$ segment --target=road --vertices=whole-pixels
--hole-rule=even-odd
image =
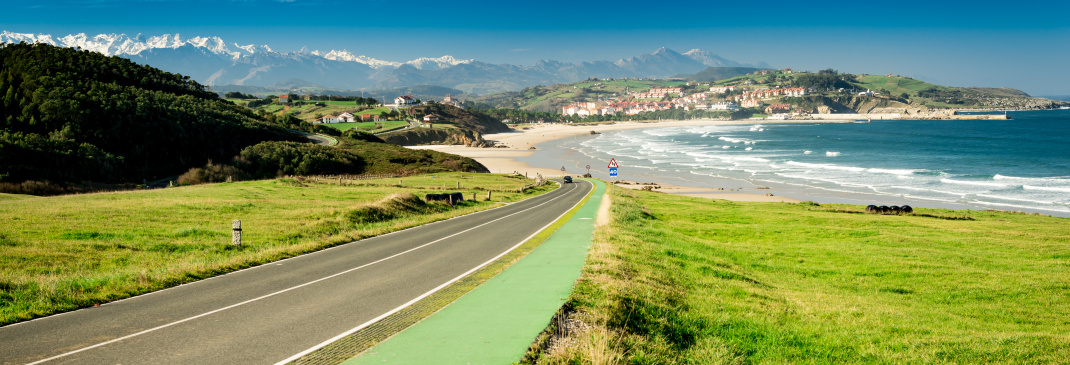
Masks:
[[[331,138],[319,135],[311,134],[305,134],[304,136],[314,143],[319,145],[328,146],[332,146],[335,142]]]
[[[0,328],[0,363],[96,364],[101,363],[145,364],[173,363],[190,364],[274,364],[319,346],[325,341],[365,325],[494,259],[550,224],[582,200],[593,185],[584,181],[563,185],[550,193],[506,206],[351,243],[326,250],[116,302]]]

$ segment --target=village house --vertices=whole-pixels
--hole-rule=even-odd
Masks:
[[[437,121],[441,120],[440,116],[439,116],[435,114],[428,114],[423,117],[424,122]]]
[[[746,99],[748,100],[744,100],[739,104],[743,107],[748,108],[759,107],[763,105],[764,104],[762,100],[758,99]]]
[[[279,99],[278,99],[280,104],[289,104],[291,101],[289,97],[289,95],[279,95]]]
[[[313,123],[318,124],[330,124],[339,123],[339,119],[337,116],[331,115],[327,115],[315,120]]]
[[[356,122],[356,119],[354,115],[348,112],[344,112],[338,116],[339,122],[342,123],[351,123]]]
[[[379,115],[369,114],[366,113],[361,115],[361,120],[364,121],[373,121],[375,122],[382,121],[382,119]]]
[[[394,104],[398,106],[403,106],[414,105],[416,104],[416,100],[411,96],[413,95],[405,95],[403,96],[399,96],[394,99]]]

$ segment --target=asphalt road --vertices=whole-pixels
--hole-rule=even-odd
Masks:
[[[538,197],[481,212],[343,245],[338,247],[112,303],[0,328],[0,363],[97,364],[274,364],[319,346],[330,339],[360,327],[423,296],[506,252],[549,224],[580,202],[593,185],[579,180]]]
[[[304,136],[314,143],[320,145],[327,146],[331,146],[332,140],[323,136],[312,134],[307,134]]]

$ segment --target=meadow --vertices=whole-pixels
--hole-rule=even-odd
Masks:
[[[532,181],[523,177],[492,174],[443,173],[400,178],[353,180],[293,178],[190,186],[161,189],[48,197],[0,194],[0,221],[6,222],[0,229],[0,325],[11,323],[133,296],[385,233],[490,208],[548,191],[552,186],[536,187],[517,192]],[[467,200],[456,205],[419,203],[425,193],[464,192]],[[231,245],[232,220],[242,220],[242,246]],[[470,200],[474,192],[479,199]]]
[[[544,364],[583,363],[609,364],[894,363],[1065,363],[1070,354],[1070,228],[1067,219],[1007,212],[959,211],[917,209],[913,215],[864,215],[862,206],[806,203],[757,203],[724,201],[618,190],[613,199],[611,223],[598,229],[583,275],[566,306],[570,324],[567,336],[537,361]]]
[[[374,133],[396,129],[408,125],[409,123],[405,121],[383,121],[381,122],[366,122],[344,123],[339,123],[325,124],[323,125],[343,131],[351,129],[357,129],[369,132]]]

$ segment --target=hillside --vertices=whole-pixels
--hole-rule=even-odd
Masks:
[[[706,69],[685,78],[690,81],[708,82],[731,78],[756,72],[762,69],[747,67],[710,67]]]
[[[344,142],[338,147],[314,146],[290,129],[313,130],[313,126],[290,116],[259,113],[218,98],[215,93],[186,77],[135,64],[127,59],[47,45],[12,44],[0,46],[0,166],[0,190],[16,193],[47,194],[113,189],[121,185],[133,185],[183,174],[182,182],[195,183],[254,178],[271,178],[279,174],[372,173],[410,174],[425,172],[459,171],[486,172],[484,167],[471,159],[430,151],[413,152],[355,132],[343,137],[341,131],[334,131]]]
[[[0,46],[0,124],[0,181],[17,183],[28,180],[47,180],[55,182],[92,181],[114,183],[138,182],[179,173],[213,159],[219,160],[231,157],[243,148],[264,141],[295,141],[301,138],[245,109],[217,98],[215,94],[187,77],[136,64],[126,59],[47,45],[8,44]]]
[[[646,79],[590,79],[580,82],[530,87],[518,92],[504,92],[469,99],[474,107],[487,110],[510,109],[532,112],[557,113],[559,119],[594,121],[632,120],[639,119],[738,118],[771,113],[766,107],[773,105],[787,105],[772,113],[817,114],[854,113],[885,113],[920,118],[945,117],[961,110],[1045,109],[1070,105],[1065,102],[1033,97],[1019,90],[1004,88],[947,87],[896,75],[842,74],[830,69],[816,73],[739,67],[710,67],[681,81],[677,79],[664,80]],[[655,88],[680,88],[671,94],[648,95]],[[717,103],[729,103],[740,110],[712,108]],[[562,117],[565,107],[576,111]],[[600,114],[611,107],[616,114]],[[743,104],[743,100],[758,101],[750,105]]]
[[[572,83],[529,87],[517,92],[505,92],[476,97],[469,100],[482,108],[508,108],[539,112],[560,112],[562,106],[573,102],[590,101],[623,96],[630,92],[647,90],[654,87],[680,86],[687,83],[680,81],[641,79],[603,79],[591,78],[584,81]]]
[[[421,121],[429,115],[438,120],[426,122],[418,128],[411,128],[382,134],[382,138],[389,143],[405,146],[425,144],[457,144],[475,147],[486,147],[491,146],[483,139],[482,134],[507,132],[511,129],[498,119],[482,112],[463,109],[450,105],[434,103],[428,103],[406,109],[406,113],[413,116],[414,120]]]

